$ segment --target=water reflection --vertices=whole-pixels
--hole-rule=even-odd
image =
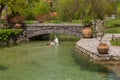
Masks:
[[[1,49],[0,50],[0,80],[120,80],[119,76],[116,75],[115,72],[114,72],[108,68],[98,65],[93,64],[88,61],[90,60],[83,59],[85,58],[81,56],[74,52],[73,50],[75,46],[75,42],[63,42],[58,46],[53,46],[49,47],[45,44],[48,42],[32,42],[34,43],[24,44],[22,45],[9,48]],[[7,65],[7,67],[5,66],[3,65]],[[3,70],[5,71],[1,71],[1,70]]]
[[[120,80],[120,65],[105,65],[105,67],[111,70],[116,73],[118,80]],[[112,78],[113,77],[115,76],[111,74]]]
[[[81,70],[84,70],[82,71],[86,70],[92,72],[98,72],[101,76],[106,77],[107,80],[110,80],[108,79],[113,80],[120,80],[120,65],[100,65],[91,63],[90,61],[79,54],[80,53],[74,52],[74,54],[72,55],[76,63],[76,64],[81,66]]]
[[[4,71],[8,69],[8,67],[0,64],[0,71]]]

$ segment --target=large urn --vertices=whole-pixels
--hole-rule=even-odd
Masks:
[[[15,29],[21,29],[23,27],[22,24],[18,23],[17,22],[14,26]]]
[[[108,54],[109,48],[109,46],[105,43],[100,43],[97,48],[99,54]]]
[[[93,32],[91,28],[90,27],[86,27],[82,30],[82,34],[83,38],[92,38],[93,36]]]

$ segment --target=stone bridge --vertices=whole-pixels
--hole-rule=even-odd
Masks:
[[[29,38],[41,35],[45,34],[54,33],[66,34],[78,37],[82,38],[80,37],[82,37],[81,32],[81,31],[83,27],[81,24],[27,24],[25,29],[25,33],[27,37],[28,38]]]

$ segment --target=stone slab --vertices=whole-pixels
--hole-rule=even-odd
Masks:
[[[108,44],[110,47],[108,54],[102,55],[98,53],[97,48],[97,47],[99,44],[100,43],[98,39],[94,38],[90,39],[83,39],[79,40],[76,44],[76,49],[81,52],[83,52],[82,55],[84,52],[85,55],[89,55],[89,57],[96,61],[106,61],[110,62],[110,61],[114,63],[114,61],[120,61],[120,47],[116,46],[111,46],[110,42],[108,41],[104,41],[104,43]]]

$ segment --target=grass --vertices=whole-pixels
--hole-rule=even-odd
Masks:
[[[59,20],[51,20],[47,22],[50,23],[57,23],[55,24],[60,23],[62,22]]]
[[[55,34],[58,38],[59,40],[60,41],[78,41],[80,38],[77,37],[64,34],[57,34],[51,33],[50,36],[50,40],[54,39]]]
[[[105,22],[105,26],[106,30],[105,32],[108,33],[120,33],[120,17],[115,19],[110,19]]]
[[[63,23],[69,23],[76,24],[80,24],[82,22],[79,20],[73,20],[70,22],[63,22],[59,20],[56,19],[56,20],[45,21],[44,23],[52,23],[56,24]],[[28,20],[24,22],[27,24],[32,24],[37,23],[37,20]]]
[[[120,46],[120,40],[113,40],[111,41],[110,41],[113,46]]]
[[[79,20],[73,20],[70,22],[63,22],[59,20],[51,20],[50,23],[69,23],[76,24],[80,24],[82,22]]]
[[[108,28],[116,27],[120,27],[120,18],[115,18],[117,19],[110,19],[105,22],[105,26]]]
[[[120,27],[114,27],[106,29],[106,33],[120,33]]]
[[[81,20],[72,20],[72,23],[79,23],[77,24],[81,23]]]
[[[35,20],[28,20],[24,22],[27,24],[33,24],[38,22]]]

